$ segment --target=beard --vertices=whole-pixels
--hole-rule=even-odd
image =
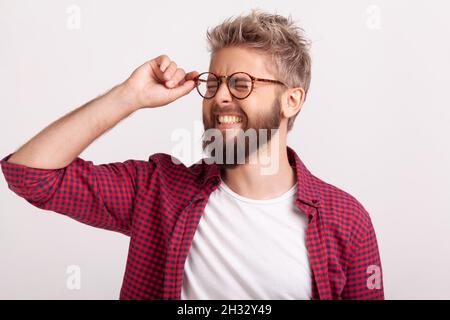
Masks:
[[[212,114],[208,117],[203,113],[203,122],[205,131],[202,136],[202,150],[209,157],[213,157],[215,163],[222,169],[229,169],[234,168],[243,163],[248,163],[249,157],[271,141],[274,132],[279,129],[281,121],[281,95],[277,95],[272,103],[271,107],[267,113],[259,113],[252,116],[252,120],[241,112],[242,120],[241,125],[239,129],[221,130],[215,127],[216,120],[214,114],[220,111],[224,113],[231,110],[219,109],[213,108]],[[237,130],[237,135],[232,133]]]

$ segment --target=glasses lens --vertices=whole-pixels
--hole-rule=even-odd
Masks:
[[[244,73],[235,73],[230,79],[230,84],[229,82],[230,89],[232,92],[232,94],[238,98],[243,98],[247,97],[250,93],[252,89],[252,80],[249,75],[248,75]]]
[[[218,86],[218,81],[217,77],[214,76],[214,74],[208,73],[204,73],[199,76],[199,82],[197,88],[198,91],[202,97],[206,98],[210,98],[214,96],[217,90]]]

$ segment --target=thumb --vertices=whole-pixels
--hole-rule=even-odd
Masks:
[[[186,81],[181,85],[175,88],[170,89],[174,93],[172,94],[178,98],[187,94],[195,88],[195,81],[191,80],[187,80],[189,81]]]

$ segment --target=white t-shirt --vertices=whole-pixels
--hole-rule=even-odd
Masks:
[[[185,265],[181,300],[203,299],[311,299],[311,272],[306,245],[306,232],[308,217],[295,206],[297,184],[281,196],[267,200],[255,200],[243,197],[230,189],[222,180],[220,186],[211,194],[194,236]]]

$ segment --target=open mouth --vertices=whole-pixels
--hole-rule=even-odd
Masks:
[[[221,125],[234,125],[242,123],[243,120],[242,117],[234,115],[221,115],[215,117],[216,121],[216,124]]]

